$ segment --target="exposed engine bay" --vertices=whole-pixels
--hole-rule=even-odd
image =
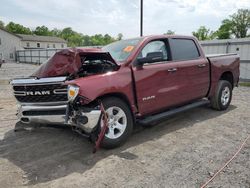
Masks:
[[[53,56],[45,63],[31,76],[39,79],[42,78],[66,76],[68,81],[76,78],[89,76],[93,75],[106,73],[111,71],[118,70],[119,66],[111,56],[108,52],[103,52],[97,49],[94,51],[90,51],[78,49],[65,49],[58,52]]]
[[[74,79],[76,78],[89,76],[99,74],[101,74],[114,71],[115,70],[119,67],[118,66],[103,54],[86,54],[81,56],[80,55],[81,66],[77,72],[70,75],[68,75],[68,80]]]

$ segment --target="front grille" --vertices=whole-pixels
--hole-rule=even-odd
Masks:
[[[67,86],[66,86],[59,83],[58,84],[54,84],[34,85],[15,85],[13,86],[14,94],[16,98],[19,102],[26,103],[31,103],[50,102],[54,102],[67,101]]]

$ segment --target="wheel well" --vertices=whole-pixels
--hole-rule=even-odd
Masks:
[[[234,80],[232,72],[228,72],[230,71],[226,72],[225,72],[221,75],[220,80],[225,80],[231,83],[232,87],[234,86]]]
[[[108,93],[110,94],[106,94],[98,97],[98,99],[100,99],[110,97],[114,97],[118,98],[122,100],[127,104],[130,109],[131,110],[132,110],[131,107],[131,105],[127,97],[126,96],[126,95],[119,93]]]
[[[135,116],[132,109],[131,105],[126,95],[125,95],[121,93],[108,93],[110,94],[106,94],[98,97],[97,100],[100,99],[111,97],[115,97],[120,99],[125,102],[128,106],[131,112],[131,114],[133,118],[134,122],[135,120]]]

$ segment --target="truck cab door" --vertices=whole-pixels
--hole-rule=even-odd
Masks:
[[[210,81],[210,67],[209,63],[207,59],[201,51],[198,44],[195,40],[188,38],[170,38],[169,43],[171,51],[172,62],[174,62],[179,65],[179,70],[185,72],[186,76],[185,80],[186,80],[187,87],[185,87],[185,100],[188,102],[196,99],[200,99],[206,96],[207,92],[208,93]]]
[[[139,111],[141,115],[156,113],[169,108],[182,105],[191,101],[205,97],[209,89],[210,76],[209,73],[209,63],[205,57],[200,52],[197,45],[193,39],[181,38],[174,39],[173,37],[169,39],[159,40],[152,41],[146,44],[142,49],[137,58],[146,57],[146,54],[161,51],[163,54],[163,59],[152,63],[144,63],[143,66],[134,66],[133,70],[137,100]]]
[[[149,114],[156,113],[165,109],[183,102],[184,98],[180,97],[180,95],[183,95],[185,90],[182,88],[187,86],[186,74],[185,71],[178,71],[178,64],[169,62],[170,54],[167,41],[165,40],[156,40],[150,42],[145,45],[139,54],[137,58],[145,58],[149,53],[162,52],[163,58],[157,61],[149,63],[145,62],[142,66],[133,65],[133,73],[134,77],[136,94],[139,111],[141,115],[145,115]]]

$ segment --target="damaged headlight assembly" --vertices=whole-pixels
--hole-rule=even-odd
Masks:
[[[68,92],[67,90],[68,97],[68,101],[69,103],[66,112],[66,122],[71,125],[74,130],[78,132],[85,133],[89,133],[93,132],[96,128],[101,117],[101,111],[99,108],[99,106],[95,107],[86,106],[80,101],[85,99],[85,97],[79,96],[79,87],[75,85],[68,85]]]
[[[68,96],[68,100],[69,102],[73,102],[77,96],[79,92],[79,87],[74,85],[69,85],[68,88],[68,93],[67,91]]]

